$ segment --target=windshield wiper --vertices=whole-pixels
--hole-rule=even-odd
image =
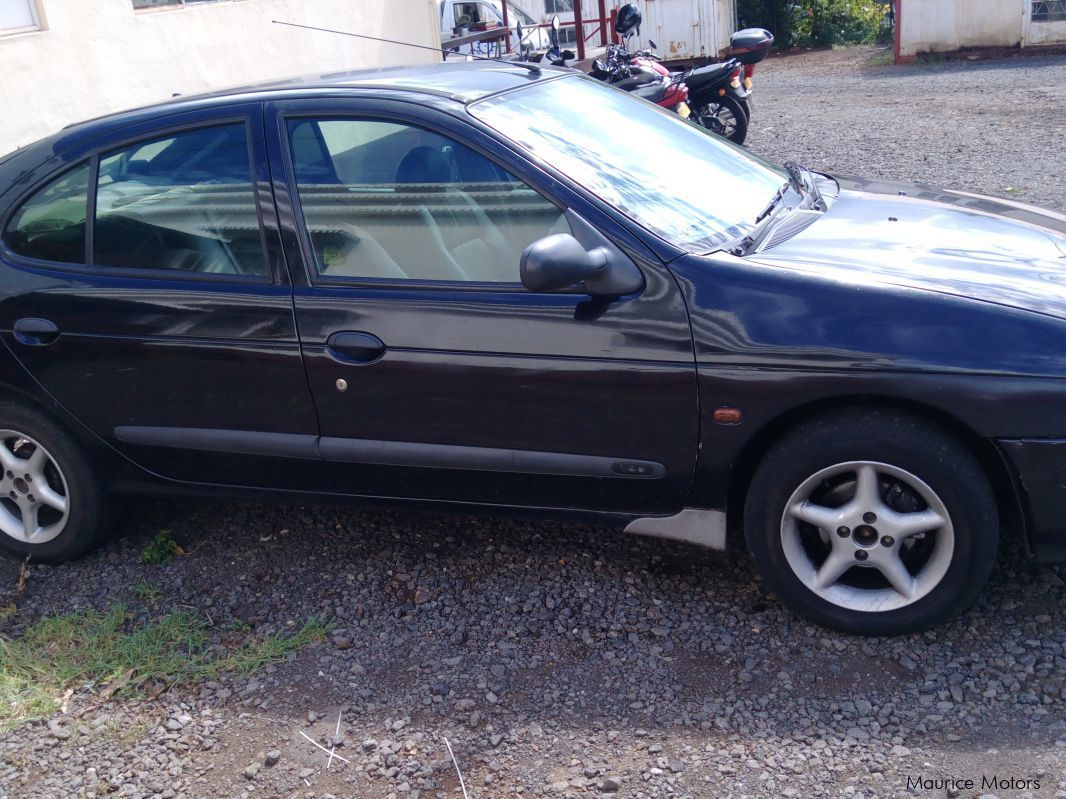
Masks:
[[[782,185],[755,219],[753,230],[733,246],[730,250],[734,255],[741,257],[760,250],[769,239],[772,228],[776,227],[775,220],[782,217],[777,211],[789,189],[793,189],[801,199],[800,203],[788,209],[784,216],[790,216],[794,213],[820,213],[828,209],[811,170],[789,160],[783,165],[789,177],[789,181]]]
[[[826,211],[826,205],[816,182],[813,172],[809,169],[793,161],[789,161],[782,164],[789,176],[791,186],[801,195],[810,195],[812,209],[820,211]]]
[[[755,224],[757,225],[770,215],[780,203],[788,189],[794,184],[790,181],[782,185],[764,209],[755,218]]]

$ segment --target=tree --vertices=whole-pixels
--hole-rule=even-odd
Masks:
[[[825,47],[840,44],[854,44],[874,41],[885,26],[889,4],[883,0],[785,0],[738,0],[738,17],[742,27],[766,27],[774,33],[777,46],[784,49],[795,46]]]

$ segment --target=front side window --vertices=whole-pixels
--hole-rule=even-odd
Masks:
[[[292,119],[288,125],[297,188],[317,272],[327,277],[470,282],[519,283],[520,254],[530,243],[551,233],[571,232],[561,211],[531,188],[473,150],[439,134],[408,125],[372,120],[340,119]]]
[[[269,273],[263,251],[246,129],[242,122],[183,132],[141,143],[100,157],[92,242],[94,265],[128,269],[146,269],[240,276],[264,276]]]
[[[715,250],[751,231],[756,218],[784,181],[786,173],[673,113],[594,80],[577,76],[534,83],[517,91],[494,95],[469,106],[471,113],[538,158],[546,162],[647,229],[685,250],[700,253]]]
[[[88,188],[90,168],[87,163],[50,182],[30,197],[9,220],[3,235],[4,242],[16,254],[33,259],[72,264],[84,264]]]

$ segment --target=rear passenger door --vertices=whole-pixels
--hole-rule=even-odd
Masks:
[[[298,327],[321,428],[320,452],[342,493],[515,505],[657,512],[680,508],[689,488],[696,456],[698,421],[694,363],[685,307],[675,282],[633,237],[568,191],[538,175],[505,147],[461,120],[404,102],[324,100],[268,104],[271,165],[292,276]],[[518,269],[523,248],[546,235],[571,232],[567,208],[585,213],[631,254],[646,277],[644,291],[609,302],[594,300],[581,290],[536,294],[522,287]]]
[[[0,301],[0,326],[5,343],[42,386],[95,433],[143,467],[163,476],[187,481],[285,488],[321,488],[316,450],[317,422],[300,355],[292,309],[291,288],[282,259],[266,168],[261,104],[182,114],[129,127],[105,143],[98,139],[15,207],[4,229],[5,284],[15,289]]]

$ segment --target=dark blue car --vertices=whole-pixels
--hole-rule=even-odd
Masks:
[[[971,603],[993,568],[1001,525],[1023,538],[1037,562],[1063,560],[1066,546],[1066,217],[1013,203],[924,187],[863,182],[772,165],[659,108],[569,71],[488,62],[351,73],[182,100],[76,125],[0,160],[0,549],[52,563],[85,553],[107,530],[115,497],[136,492],[475,506],[589,517],[628,531],[721,548],[739,530],[770,587],[795,610],[823,624],[863,634],[893,634],[934,624]]]

